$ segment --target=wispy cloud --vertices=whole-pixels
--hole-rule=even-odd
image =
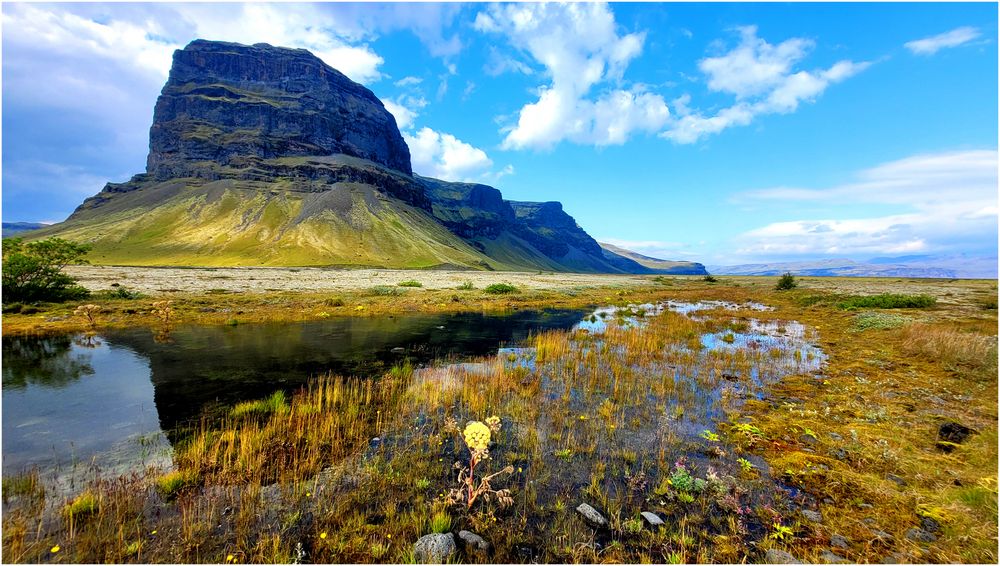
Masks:
[[[787,203],[804,202],[881,204],[898,208],[899,213],[867,218],[827,218],[794,220],[773,223],[739,235],[737,254],[758,257],[806,255],[854,255],[934,251],[965,251],[970,247],[992,246],[991,253],[996,253],[998,214],[997,198],[998,164],[997,150],[976,150],[919,155],[883,164],[860,172],[856,182],[823,189],[777,188],[744,193],[742,199]]]
[[[933,36],[912,41],[905,43],[904,46],[915,54],[924,55],[932,55],[942,49],[956,47],[967,43],[976,39],[981,35],[978,29],[974,27],[965,26]]]

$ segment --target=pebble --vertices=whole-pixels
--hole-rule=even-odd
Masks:
[[[413,551],[414,558],[417,563],[434,564],[439,564],[444,563],[457,551],[454,535],[450,533],[435,533],[423,536],[415,543]]]
[[[843,437],[839,434],[834,432],[830,432],[828,435],[831,439],[838,442],[843,441]]]
[[[775,549],[768,549],[765,554],[765,562],[769,564],[801,564],[804,563],[798,560],[788,552]]]
[[[848,540],[843,535],[835,534],[830,537],[830,545],[835,548],[844,549],[848,549],[850,545]]]
[[[821,552],[819,558],[820,562],[830,564],[836,564],[851,563],[843,557],[836,554],[828,550]]]
[[[577,511],[588,525],[595,529],[602,529],[608,527],[608,522],[598,511],[588,504],[582,503],[575,509]]]
[[[480,552],[485,552],[489,550],[489,543],[480,536],[470,531],[462,530],[457,535],[467,551]]]
[[[822,523],[822,515],[819,511],[805,510],[800,511],[804,517],[810,521],[816,523]]]
[[[918,542],[925,542],[929,543],[937,540],[937,537],[932,533],[920,528],[910,528],[905,535],[907,539]]]
[[[897,475],[891,473],[886,475],[886,479],[895,483],[901,487],[906,486],[906,481],[901,477]]]
[[[650,527],[662,527],[665,523],[661,518],[655,514],[647,511],[642,511],[641,515],[646,522]]]

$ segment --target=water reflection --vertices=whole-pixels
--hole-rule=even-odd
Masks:
[[[314,376],[328,372],[365,377],[379,374],[406,357],[419,364],[438,358],[492,355],[502,344],[522,341],[533,331],[571,328],[584,314],[576,310],[542,310],[500,315],[469,313],[446,315],[413,315],[377,318],[346,318],[294,324],[243,325],[234,327],[175,327],[167,335],[147,329],[110,330],[97,335],[3,338],[3,468],[5,473],[33,466],[48,469],[94,462],[110,470],[145,460],[156,447],[162,447],[178,426],[198,417],[207,406],[263,397],[280,388],[292,393]]]

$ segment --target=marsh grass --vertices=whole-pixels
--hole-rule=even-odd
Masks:
[[[929,295],[910,295],[887,293],[863,296],[844,297],[838,302],[838,307],[845,310],[864,308],[897,309],[902,308],[927,308],[936,305],[937,299]]]
[[[80,562],[292,562],[302,550],[312,562],[409,562],[414,540],[434,530],[473,530],[491,542],[490,562],[756,562],[767,548],[785,548],[799,558],[816,561],[833,531],[846,535],[853,543],[843,554],[853,562],[876,562],[899,550],[910,561],[995,562],[996,480],[995,367],[986,362],[996,314],[974,309],[983,318],[959,323],[946,319],[884,330],[876,340],[857,340],[853,317],[827,298],[802,311],[794,295],[720,285],[671,292],[680,299],[763,300],[778,307],[777,312],[751,313],[708,309],[691,318],[669,310],[657,314],[628,295],[606,294],[629,315],[598,317],[607,324],[603,332],[545,332],[528,338],[523,352],[416,370],[405,362],[374,381],[326,375],[267,410],[204,419],[177,437],[174,469],[198,480],[165,503],[154,483],[164,472],[95,483],[86,489],[100,497],[95,513],[45,524],[40,511],[19,507],[4,515],[4,558],[20,562],[50,561],[54,544],[62,547],[58,560]],[[468,453],[447,425],[503,415],[503,426],[493,439],[483,473],[514,469],[499,487],[512,489],[512,506],[445,507],[443,494],[456,483],[456,466],[468,465]],[[792,335],[791,317],[823,330],[804,339],[822,344],[830,359],[819,371],[808,349],[793,341],[729,344],[716,350],[702,345],[702,336],[753,333],[759,324]],[[947,456],[934,448],[937,417],[911,408],[931,397],[941,397],[945,410],[980,431]],[[775,481],[800,490],[820,504],[825,523],[817,526],[799,519]],[[921,547],[905,538],[905,530],[920,523],[920,512],[934,515],[945,526],[937,544]],[[612,528],[596,536],[573,511],[580,502],[589,502],[609,519]],[[638,528],[638,511],[656,511],[668,524],[657,532]],[[894,535],[889,545],[872,541],[875,527]],[[889,472],[906,478],[905,488],[885,479]]]

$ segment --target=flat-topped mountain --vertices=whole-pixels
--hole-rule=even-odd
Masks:
[[[295,266],[371,266],[395,268],[445,267],[478,269],[648,273],[656,272],[626,257],[607,253],[556,202],[534,203],[505,201],[497,189],[485,185],[447,182],[413,175],[408,149],[391,114],[371,91],[356,83],[305,50],[198,40],[175,52],[169,77],[155,106],[146,171],[123,183],[108,183],[100,193],[87,199],[66,221],[31,233],[32,238],[54,235],[92,244],[91,262],[128,265]]]

